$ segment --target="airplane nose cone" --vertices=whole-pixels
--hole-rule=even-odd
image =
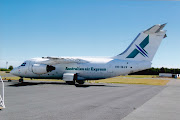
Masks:
[[[17,68],[14,68],[14,69],[10,71],[10,74],[16,75],[17,73]]]
[[[12,74],[14,74],[14,69],[9,72]]]

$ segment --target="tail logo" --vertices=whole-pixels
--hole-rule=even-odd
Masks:
[[[146,57],[148,57],[148,54],[144,48],[146,47],[144,46],[147,46],[149,42],[149,34],[139,45],[139,46],[135,44],[136,48],[125,58],[132,58],[136,57],[139,53],[143,56]]]

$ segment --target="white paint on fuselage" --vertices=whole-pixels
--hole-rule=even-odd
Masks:
[[[47,78],[47,79],[51,78],[58,79],[62,79],[63,74],[66,73],[78,73],[78,77],[79,76],[87,80],[91,79],[95,79],[108,78],[117,76],[122,75],[126,75],[131,73],[134,72],[150,68],[151,66],[151,62],[147,61],[137,61],[123,60],[108,58],[79,58],[88,61],[87,63],[82,63],[78,64],[78,63],[59,64],[53,65],[56,69],[52,71],[45,74],[37,74],[33,73],[32,69],[32,65],[35,64],[42,64],[46,59],[39,58],[35,58],[30,60],[25,61],[26,65],[24,66],[20,66],[12,70],[11,73],[17,76],[28,78]]]

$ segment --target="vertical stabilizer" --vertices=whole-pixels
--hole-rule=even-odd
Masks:
[[[132,60],[142,61],[143,60],[148,61],[152,61],[154,57],[154,56],[158,49],[161,43],[162,39],[166,37],[166,30],[162,30],[165,26],[167,24],[164,24],[160,25],[155,25],[148,29],[138,34],[138,35],[126,50],[122,53],[114,57],[114,59]]]

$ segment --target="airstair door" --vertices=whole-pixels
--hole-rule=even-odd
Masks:
[[[28,67],[29,71],[33,72],[32,71],[32,67],[34,62],[30,61],[29,62]]]

